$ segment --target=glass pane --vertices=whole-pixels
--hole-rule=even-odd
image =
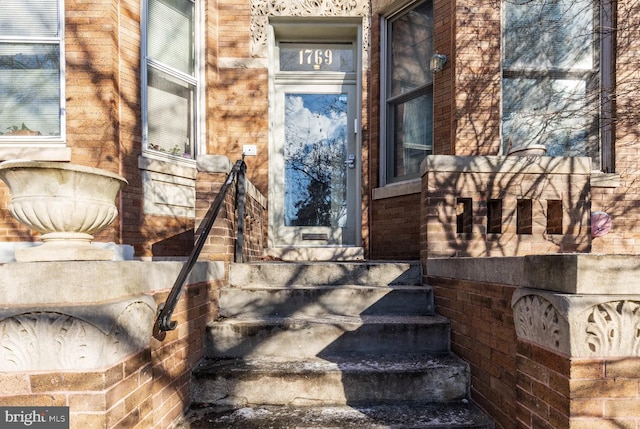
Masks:
[[[347,136],[347,94],[307,94],[287,93],[285,97],[284,196],[285,202],[285,226],[321,226],[344,227],[346,223],[347,210],[346,203],[346,168],[345,164]]]
[[[149,0],[148,23],[148,53],[149,57],[189,75],[194,76],[194,46],[193,35],[194,31],[193,24],[194,6],[192,1],[186,0]]]
[[[38,37],[52,38],[59,37],[58,12],[58,1],[52,0],[3,0],[0,2],[2,12],[0,15],[0,35],[11,36]]]
[[[148,75],[148,89],[147,93],[148,115],[148,148],[173,155],[182,156],[188,158],[193,158],[193,124],[194,90],[193,86],[167,74],[154,69],[150,67]]]
[[[590,138],[597,124],[598,104],[595,100],[589,102],[586,81],[577,79],[503,79],[503,135],[505,136],[504,149],[506,154],[510,148],[528,144],[542,144],[547,146],[547,156],[592,156],[596,161],[598,157],[597,138]]]
[[[411,175],[419,173],[420,165],[426,155],[430,154],[432,149],[432,106],[433,102],[431,93],[427,93],[405,102],[390,106],[393,117],[393,123],[391,140],[394,144],[389,146],[388,161],[388,175],[390,179],[395,177]]]
[[[395,20],[391,24],[391,38],[390,42],[391,62],[391,81],[390,96],[395,96],[432,82],[432,76],[429,70],[429,61],[433,54],[433,22],[432,1],[427,1]]]
[[[323,44],[304,44],[280,43],[279,48],[280,70],[285,71],[322,71],[345,72],[355,72],[354,59],[354,52],[352,44],[333,44],[329,45]]]
[[[0,131],[4,136],[21,137],[38,135],[49,136],[60,136],[60,94],[59,49],[57,45],[5,44],[0,44]]]
[[[530,69],[592,69],[594,65],[594,6],[591,0],[507,0],[505,10],[505,68]]]

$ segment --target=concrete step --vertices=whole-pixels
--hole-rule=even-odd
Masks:
[[[350,285],[373,286],[402,285],[422,285],[422,271],[419,262],[308,262],[258,262],[260,263],[231,264],[229,274],[229,286],[234,287],[271,286],[279,288],[297,285]]]
[[[495,425],[474,406],[466,401],[461,401],[456,403],[442,404],[420,403],[385,405],[297,407],[291,406],[264,406],[229,409],[212,406],[193,408],[174,429],[347,429],[492,429]]]
[[[460,401],[467,397],[468,365],[451,354],[438,356],[428,355],[386,355],[330,356],[293,361],[286,361],[271,359],[224,359],[206,360],[193,372],[192,389],[192,403],[204,403],[237,407],[261,405],[293,405],[300,406],[369,404],[374,403],[405,403],[420,398],[428,398],[431,403],[442,403]]]
[[[409,285],[369,286],[345,285],[340,287],[336,286],[310,286],[281,288],[253,286],[225,288],[220,291],[220,315],[224,317],[242,316],[247,317],[282,316],[319,316],[329,314],[350,316],[369,315],[433,315],[433,296],[431,287]]]
[[[318,356],[343,354],[381,354],[390,352],[395,354],[410,353],[440,354],[449,352],[450,320],[437,315],[431,316],[365,316],[355,317],[332,315],[315,317],[289,317],[237,318],[222,319],[212,322],[207,328],[205,356],[209,358],[229,358],[273,357],[299,359]]]

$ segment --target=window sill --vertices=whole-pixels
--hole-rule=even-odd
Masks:
[[[385,186],[380,188],[373,189],[373,194],[372,196],[373,200],[377,200],[396,197],[401,196],[415,194],[419,194],[421,191],[421,179],[416,179],[409,181],[391,184]]]
[[[177,159],[157,159],[140,155],[138,159],[138,166],[141,171],[143,190],[143,208],[144,214],[188,218],[195,218],[195,180],[197,172],[195,162],[188,163]]]
[[[620,178],[619,174],[609,173],[596,172],[592,172],[590,182],[592,188],[616,188],[620,186]]]
[[[67,162],[71,161],[71,149],[63,145],[59,146],[41,145],[43,146],[13,146],[1,144],[0,147],[0,161],[16,159],[23,159],[37,161],[58,161]]]
[[[179,177],[191,179],[195,179],[197,174],[195,161],[190,159],[184,159],[177,157],[171,158],[146,152],[138,158],[138,168],[142,170],[150,171],[169,175]]]

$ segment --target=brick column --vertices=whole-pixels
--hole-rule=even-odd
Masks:
[[[202,222],[225,181],[232,167],[230,160],[226,156],[202,155],[198,157],[197,165],[198,171],[196,178],[196,189],[195,240],[198,240],[198,232]],[[235,186],[230,186],[227,195],[200,255],[200,260],[233,262],[235,247],[235,234],[236,224],[234,203],[235,199]]]

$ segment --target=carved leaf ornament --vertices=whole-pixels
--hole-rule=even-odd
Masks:
[[[513,305],[513,312],[516,332],[520,340],[531,342],[574,357],[640,357],[640,301],[620,299],[605,302],[606,296],[602,296],[604,302],[598,302],[598,296],[554,294],[547,291],[540,294],[525,294],[517,298]],[[563,309],[562,313],[558,308]]]
[[[522,338],[556,349],[560,348],[561,334],[561,328],[557,311],[551,303],[540,296],[536,295],[528,295],[519,300],[514,309],[514,316],[516,319],[516,329],[518,337]]]
[[[584,314],[587,320],[584,332],[585,337],[584,341],[589,353],[595,356],[637,356],[640,351],[640,302],[634,301],[616,301],[598,304]]]
[[[0,371],[42,370],[47,369],[94,369],[113,364],[131,353],[148,346],[151,337],[152,325],[155,309],[147,301],[133,301],[110,307],[104,313],[96,314],[93,320],[84,316],[80,317],[53,311],[36,311],[13,315],[0,320]]]
[[[251,0],[250,23],[251,39],[251,53],[255,56],[261,56],[266,55],[266,49],[268,42],[268,16],[319,17],[363,17],[363,56],[368,50],[369,2],[362,0]]]

